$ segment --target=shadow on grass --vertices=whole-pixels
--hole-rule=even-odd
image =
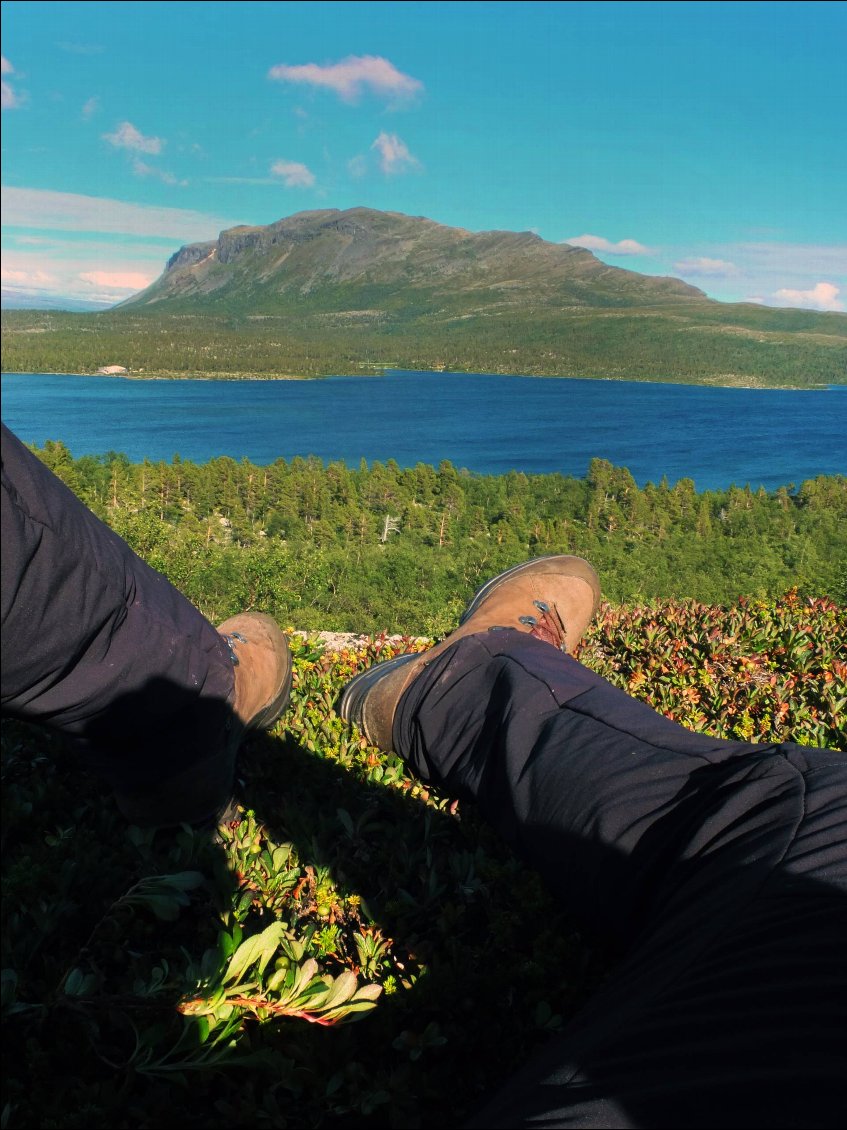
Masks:
[[[843,951],[843,899],[824,883],[789,875],[792,898],[750,899],[763,883],[764,856],[728,865],[717,852],[678,860],[667,870],[675,891],[690,893],[608,973],[608,955],[594,955],[537,880],[474,814],[404,776],[393,758],[378,754],[341,725],[313,684],[296,687],[291,713],[275,734],[250,736],[239,755],[237,796],[244,809],[216,844],[209,833],[184,828],[153,833],[126,826],[102,788],[81,770],[62,739],[11,722],[3,732],[4,878],[3,930],[4,1126],[366,1126],[405,1127],[462,1125],[520,1064],[530,1061],[513,1109],[497,1098],[475,1125],[515,1125],[519,1109],[543,1117],[559,1100],[578,1125],[569,1065],[603,1047],[607,1064],[579,1082],[586,1103],[608,1103],[609,1124],[621,1114],[637,1126],[675,1123],[743,1125],[805,1125],[826,1125],[835,1074],[824,1070],[839,1042],[840,1013],[831,990]],[[254,1008],[236,1016],[232,1048],[209,1058],[200,1020],[185,1020],[183,1003],[221,975],[226,959],[220,938],[255,936],[280,921],[333,978],[362,966],[356,938],[383,939],[384,955],[370,973],[384,993],[359,1023],[328,1027]],[[589,859],[599,872],[637,875],[639,859],[575,842],[564,833],[548,846],[557,860]],[[692,1031],[707,1055],[700,1088],[692,1068]],[[555,1035],[586,997],[564,1052]],[[198,882],[158,886],[149,879],[188,875]],[[264,860],[277,858],[286,877],[280,887]],[[551,1077],[539,1092],[539,1071]]]
[[[239,754],[237,798],[245,810],[229,831],[235,837],[253,827],[257,860],[264,849],[291,845],[298,883],[274,903],[238,865],[234,837],[216,845],[209,833],[183,828],[153,832],[126,825],[103,786],[89,774],[63,738],[21,723],[3,722],[4,821],[3,1020],[7,1050],[3,1100],[7,1126],[235,1125],[306,1126],[333,1125],[414,1126],[458,1124],[504,1076],[551,1035],[598,975],[598,965],[538,882],[478,820],[418,785],[374,783],[303,745],[289,732],[250,736]],[[354,939],[363,935],[386,942],[384,961],[369,977],[384,986],[375,1008],[355,1024],[325,1027],[293,1018],[245,1019],[230,1060],[202,1060],[203,1045],[176,1006],[188,996],[206,953],[218,962],[203,968],[213,981],[221,968],[220,933],[239,923],[246,939],[277,918],[282,919],[331,976],[361,966]],[[163,891],[144,886],[150,877],[197,874],[198,886]]]

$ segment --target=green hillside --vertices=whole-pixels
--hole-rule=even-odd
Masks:
[[[135,375],[269,377],[356,374],[395,368],[774,386],[812,387],[847,381],[847,315],[718,303],[677,279],[655,278],[604,265],[587,250],[545,242],[531,233],[472,233],[393,213],[354,209],[302,213],[263,228],[238,228],[222,233],[217,241],[182,248],[151,287],[109,312],[81,314],[8,310],[3,315],[3,364],[5,371],[92,372],[107,364],[122,364]]]

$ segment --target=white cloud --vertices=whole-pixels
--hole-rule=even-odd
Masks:
[[[103,139],[110,143],[113,147],[153,155],[159,154],[162,150],[164,143],[159,137],[145,137],[131,122],[125,121],[117,126],[113,133],[102,134]]]
[[[121,261],[121,252],[111,247],[98,255],[89,249],[83,250],[90,258],[75,258],[51,263],[46,254],[5,253],[2,273],[3,294],[35,304],[46,298],[70,298],[112,305],[144,289],[157,277],[164,266],[164,254],[159,251],[160,260],[157,264],[145,263],[142,270],[133,269],[132,262]]]
[[[847,276],[847,244],[797,244],[772,242],[729,244],[734,260],[741,255],[751,271],[766,271],[783,274],[802,275],[809,279],[815,276],[819,278],[827,276]]]
[[[371,145],[371,149],[378,151],[380,168],[384,174],[397,174],[421,167],[420,162],[410,152],[407,146],[396,134],[392,134],[382,131]]]
[[[95,256],[104,263],[130,253],[137,264],[143,264],[145,270],[160,269],[176,241],[151,236],[144,240],[133,238],[118,241],[111,235],[100,236],[81,232],[78,237],[64,238],[58,233],[39,235],[20,234],[16,231],[4,232],[5,240],[3,256],[9,263],[14,256],[20,261],[34,262],[40,252],[46,252],[54,262],[66,259],[76,260],[82,251],[86,256]]]
[[[728,242],[659,249],[660,262],[667,256],[668,268],[673,262],[676,272],[691,275],[700,274],[711,297],[724,301],[752,301],[767,305],[800,305],[817,309],[839,309],[828,305],[829,301],[840,302],[847,291],[847,243],[803,244],[772,240],[757,242]],[[822,281],[840,290],[840,297],[816,289]],[[713,263],[730,263],[736,270],[724,272]],[[691,271],[690,266],[700,263],[700,271]]]
[[[0,82],[0,107],[4,110],[17,108],[21,105],[21,100],[14,90],[10,82],[3,78]],[[4,76],[15,74],[15,69],[6,57],[0,55],[0,73]]]
[[[84,120],[88,120],[100,109],[100,102],[99,98],[95,96],[88,99],[82,107],[82,116]]]
[[[201,179],[207,183],[223,184],[275,185],[278,185],[278,181],[269,176],[263,177],[221,176],[209,176]]]
[[[290,188],[303,187],[311,187],[315,182],[315,176],[305,164],[284,159],[278,159],[271,164],[270,169],[272,175],[281,179],[286,187]]]
[[[111,199],[37,189],[3,187],[1,196],[4,226],[32,229],[111,233],[169,238],[183,242],[195,242],[214,238],[225,228],[237,226],[241,221],[221,218],[190,210],[139,205]]]
[[[49,246],[53,245],[53,241],[45,236],[33,236],[15,235],[14,240],[17,245],[36,246]]]
[[[160,180],[167,185],[185,187],[190,183],[186,180],[180,180],[173,174],[167,171],[159,169],[144,162],[139,158],[134,158],[132,164],[133,171],[137,176],[144,177],[152,177]]]
[[[96,241],[78,240],[49,250],[3,250],[2,280],[4,296],[36,305],[45,299],[73,299],[105,305],[111,305],[146,287],[162,272],[169,249],[145,247],[140,248],[113,243],[102,244]]]
[[[157,275],[150,276],[136,272],[111,272],[98,270],[80,273],[78,277],[84,282],[102,289],[125,291],[131,293],[144,289],[152,283]]]
[[[800,289],[782,288],[776,291],[771,298],[771,304],[782,306],[808,308],[823,311],[845,311],[845,303],[839,299],[840,288],[829,282],[821,281],[810,289],[804,290]]]
[[[38,288],[55,283],[57,280],[55,275],[39,270],[19,270],[3,267],[0,270],[0,281],[6,284],[12,284],[18,287]]]
[[[352,177],[358,179],[366,175],[368,166],[368,161],[366,156],[362,154],[358,154],[350,159],[347,163],[348,171]]]
[[[739,274],[739,268],[731,261],[703,256],[678,261],[674,263],[674,269],[681,274],[686,275],[718,277],[731,277]]]
[[[561,242],[567,244],[582,247],[594,251],[600,251],[613,255],[625,256],[632,255],[651,255],[651,249],[631,239],[624,239],[617,242],[613,242],[601,236],[589,234],[584,234],[576,237],[569,237]]]
[[[347,102],[354,102],[364,90],[395,102],[412,98],[423,91],[423,84],[418,80],[401,72],[389,61],[379,56],[350,56],[337,63],[322,65],[311,63],[293,66],[282,64],[271,67],[269,77],[276,81],[307,85],[332,90]]]

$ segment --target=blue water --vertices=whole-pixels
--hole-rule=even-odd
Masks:
[[[357,464],[392,458],[402,466],[446,461],[475,472],[501,474],[511,470],[584,476],[592,456],[628,467],[639,484],[690,477],[699,491],[746,484],[770,490],[822,474],[847,473],[847,386],[817,391],[748,390],[665,384],[396,371],[381,377],[340,377],[307,381],[253,381],[140,380],[62,375],[7,374],[2,377],[3,419],[25,442],[41,445],[48,439],[63,440],[74,456],[119,451],[133,459],[170,460],[174,454],[199,463],[221,454],[262,464],[299,455]]]

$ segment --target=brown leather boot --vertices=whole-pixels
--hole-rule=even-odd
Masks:
[[[564,555],[552,555],[530,560],[499,574],[479,589],[463,613],[459,627],[436,646],[423,653],[399,656],[374,666],[356,676],[345,685],[339,701],[339,712],[344,720],[356,723],[372,744],[386,751],[392,751],[392,731],[395,711],[401,696],[417,675],[451,645],[464,636],[499,628],[513,628],[533,635],[565,652],[572,653],[578,644],[600,601],[600,580],[591,565],[581,558]]]
[[[218,631],[226,640],[233,659],[235,676],[235,695],[233,710],[236,718],[244,730],[269,729],[284,711],[288,703],[292,680],[292,665],[290,652],[286,636],[271,617],[263,613],[247,612],[232,617],[218,626]]]
[[[205,755],[174,775],[143,788],[115,789],[115,797],[122,814],[131,822],[146,826],[167,827],[185,823],[196,825],[216,823],[231,797],[237,750],[247,730],[269,729],[285,710],[288,703],[292,680],[292,663],[287,638],[272,618],[262,613],[249,612],[236,615],[219,626],[218,631],[225,639],[232,659],[235,681],[234,699],[226,717],[222,712],[220,739],[210,745]]]

